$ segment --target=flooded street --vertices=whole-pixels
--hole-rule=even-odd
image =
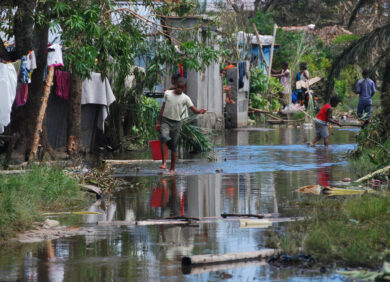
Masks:
[[[312,128],[276,128],[228,131],[222,136],[218,136],[218,144],[215,150],[216,162],[194,156],[193,160],[178,163],[176,176],[160,175],[156,164],[143,165],[137,169],[121,166],[115,171],[116,176],[122,177],[131,183],[133,187],[124,187],[110,198],[95,203],[87,210],[101,212],[101,215],[84,215],[81,222],[77,222],[77,216],[67,219],[69,223],[91,227],[90,235],[65,238],[52,241],[10,247],[1,251],[0,266],[0,281],[156,281],[160,280],[175,281],[217,281],[229,279],[233,281],[250,281],[279,280],[302,281],[322,280],[342,281],[346,279],[336,274],[295,268],[278,268],[261,261],[190,269],[181,269],[181,258],[186,255],[207,254],[219,254],[255,251],[266,247],[271,231],[279,231],[283,233],[287,223],[274,223],[268,228],[240,228],[240,221],[217,219],[223,213],[252,214],[273,214],[280,217],[307,216],[304,210],[290,204],[300,197],[319,197],[312,195],[303,195],[292,192],[299,187],[311,184],[329,185],[333,181],[354,176],[347,166],[346,153],[355,148],[355,137],[358,131],[354,129],[332,129],[329,149],[324,149],[321,142],[314,149],[303,145],[314,136]],[[117,226],[113,225],[95,225],[100,221],[161,219],[175,216],[207,218],[215,222],[184,225]]]

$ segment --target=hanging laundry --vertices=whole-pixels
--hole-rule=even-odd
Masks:
[[[246,74],[246,61],[241,61],[243,62],[239,62],[239,89],[243,88],[244,86],[244,77]]]
[[[49,67],[54,66],[58,67],[60,66],[64,66],[63,62],[62,51],[61,46],[57,44],[54,44],[48,47],[47,66]]]
[[[19,73],[21,66],[21,60],[18,60],[12,63],[15,69],[17,74],[19,74]]]
[[[70,99],[69,98],[70,86],[71,81],[71,77],[70,73],[63,71],[57,70],[55,71],[56,83],[56,94],[60,97],[66,100]]]
[[[33,73],[31,72],[37,68],[35,52],[34,51],[30,51],[28,55],[26,55],[26,66],[29,71],[29,72]]]
[[[104,122],[108,115],[109,111],[109,106],[115,101],[115,97],[113,93],[109,82],[107,78],[103,81],[101,79],[101,73],[91,73],[91,79],[84,80],[82,84],[82,104],[95,104],[102,105],[99,114],[98,121],[98,127],[104,131]]]
[[[26,60],[26,56],[22,56],[20,69],[19,74],[19,81],[25,84],[27,84],[31,82],[29,74],[29,70],[27,69]]]
[[[0,115],[0,133],[4,133],[4,127],[10,123],[10,117],[12,108],[15,98],[16,94],[17,80],[17,74],[13,64],[6,64],[0,63],[0,86],[1,92]]]
[[[28,96],[28,84],[22,84],[17,94],[16,99],[16,105],[19,106],[24,106],[22,105],[26,104]]]

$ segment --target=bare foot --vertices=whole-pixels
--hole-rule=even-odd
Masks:
[[[175,174],[175,170],[171,170],[173,169],[169,170],[169,172],[172,176],[173,175]]]
[[[163,164],[158,167],[161,169],[166,169],[166,164]]]

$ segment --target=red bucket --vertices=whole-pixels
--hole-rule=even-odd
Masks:
[[[160,140],[151,140],[149,141],[151,148],[153,160],[162,160],[161,148],[161,144]],[[169,158],[168,157],[168,151],[167,149],[165,159]]]

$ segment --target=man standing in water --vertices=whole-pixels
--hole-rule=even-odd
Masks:
[[[369,78],[368,79],[369,71],[367,70],[363,70],[362,75],[363,75],[363,79],[362,79],[357,82],[356,89],[356,93],[359,94],[359,101],[357,109],[357,114],[360,119],[363,115],[363,112],[365,112],[366,118],[361,127],[365,127],[369,122],[369,118],[371,114],[372,102],[372,97],[375,93],[376,89],[375,87],[375,83]]]
[[[181,118],[186,107],[190,108],[194,114],[203,114],[207,111],[204,109],[197,109],[193,104],[191,100],[184,92],[186,90],[187,80],[181,76],[177,81],[175,90],[167,90],[164,95],[164,98],[158,121],[155,127],[156,130],[160,132],[160,136],[162,157],[162,162],[161,169],[166,169],[167,160],[165,158],[167,150],[171,149],[171,160],[170,173],[173,174],[175,170],[175,166],[177,158],[177,146],[180,135],[181,127]]]

